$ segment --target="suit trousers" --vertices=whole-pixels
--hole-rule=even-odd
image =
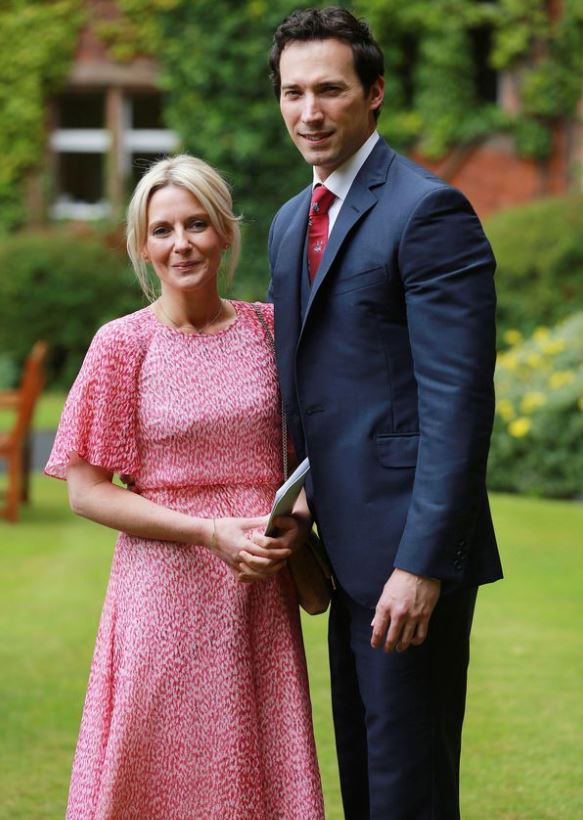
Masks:
[[[329,641],[333,711],[343,804],[346,820],[456,820],[459,816],[459,767],[469,653],[469,640],[477,589],[472,587],[441,596],[430,621],[428,637],[423,645],[398,653],[387,654],[370,646],[373,611],[357,603],[339,588],[334,595],[329,622]]]

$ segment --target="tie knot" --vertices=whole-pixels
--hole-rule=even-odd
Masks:
[[[310,208],[310,215],[325,215],[328,211],[336,196],[322,184],[318,184],[313,189]]]

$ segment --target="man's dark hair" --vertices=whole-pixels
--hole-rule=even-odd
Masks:
[[[354,17],[348,10],[337,6],[330,6],[325,8],[311,8],[303,10],[297,10],[284,19],[275,32],[269,58],[270,75],[276,97],[279,99],[281,90],[280,61],[281,55],[286,45],[294,41],[303,42],[330,39],[338,39],[348,44],[352,50],[355,70],[367,96],[373,83],[384,74],[384,59],[382,51],[374,39],[367,23]]]

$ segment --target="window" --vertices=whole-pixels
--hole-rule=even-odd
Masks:
[[[178,142],[176,134],[164,128],[162,117],[162,97],[156,94],[139,93],[126,96],[124,100],[124,118],[126,125],[124,132],[124,176],[127,188],[131,191],[151,164],[176,149]]]
[[[50,136],[50,146],[55,156],[55,199],[50,209],[51,216],[58,219],[93,220],[115,215],[123,206],[124,196],[132,189],[144,171],[152,162],[177,148],[179,139],[176,134],[164,127],[162,116],[162,99],[160,94],[153,92],[125,92],[117,88],[95,91],[68,91],[55,100],[55,127]]]
[[[482,103],[496,103],[498,99],[498,74],[491,66],[489,60],[492,47],[492,30],[490,26],[483,26],[476,29],[471,30],[470,34],[473,52],[475,71],[475,84],[477,100]]]
[[[107,216],[109,209],[105,196],[104,168],[106,155],[111,145],[111,134],[104,128],[105,105],[105,94],[101,92],[63,94],[56,102],[56,128],[51,134],[50,145],[56,156],[56,199],[50,210],[52,217],[59,218],[94,219]]]

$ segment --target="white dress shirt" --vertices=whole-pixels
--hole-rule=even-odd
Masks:
[[[329,226],[328,235],[329,237],[339,212],[360,169],[372,151],[380,137],[376,129],[357,151],[347,160],[327,177],[324,183],[319,178],[314,167],[312,188],[321,183],[337,197],[328,210]]]

